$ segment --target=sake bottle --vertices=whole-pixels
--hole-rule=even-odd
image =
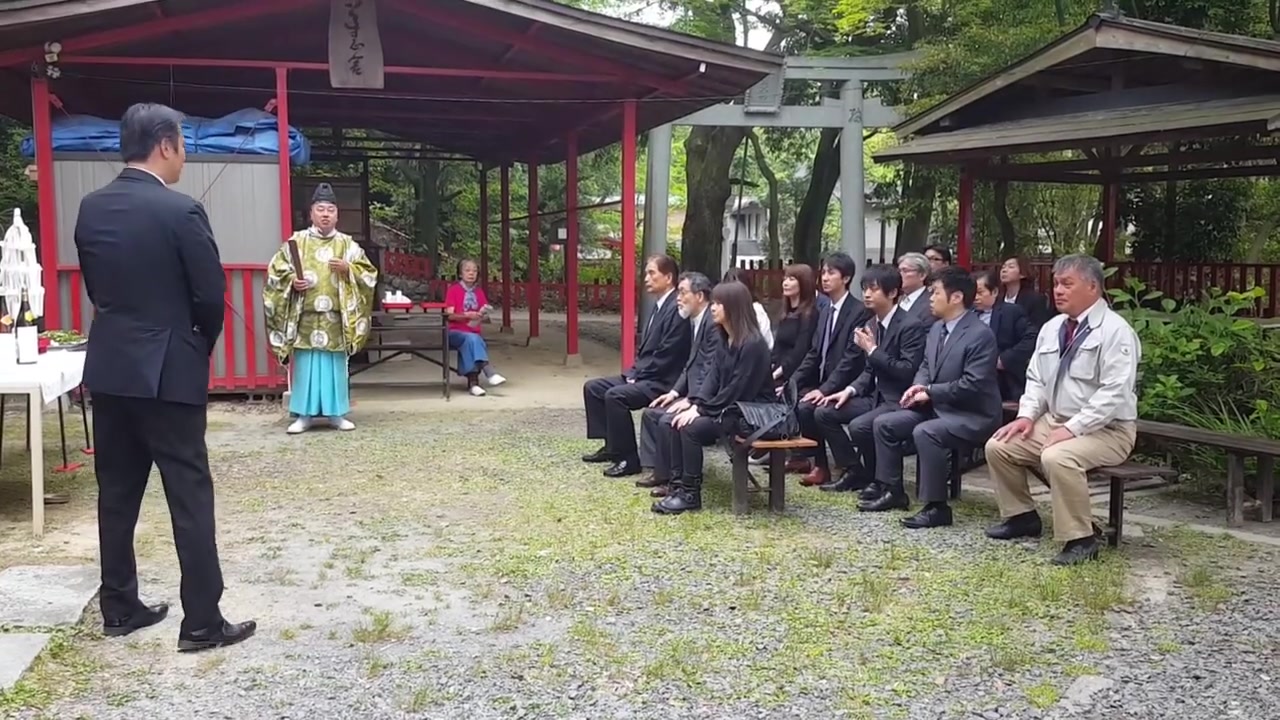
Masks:
[[[16,360],[18,364],[34,364],[38,362],[39,347],[38,338],[38,331],[35,317],[30,308],[27,292],[24,288],[22,294],[20,308],[15,320],[14,329],[16,344]]]

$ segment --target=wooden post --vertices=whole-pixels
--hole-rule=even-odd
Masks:
[[[633,365],[636,351],[636,288],[637,276],[635,264],[636,256],[635,238],[636,150],[636,117],[637,105],[635,100],[626,100],[623,104],[621,171],[622,176],[621,223],[622,256],[621,269],[621,364],[624,371]]]
[[[566,220],[566,239],[563,246],[564,258],[566,331],[566,365],[581,365],[581,358],[579,348],[579,278],[578,255],[579,232],[578,197],[578,138],[576,132],[571,132],[566,139],[566,177],[565,198]]]

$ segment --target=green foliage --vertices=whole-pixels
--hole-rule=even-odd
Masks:
[[[1255,190],[1271,183],[1257,183],[1244,178],[1178,182],[1171,193],[1169,184],[1148,184],[1128,186],[1122,216],[1125,221],[1134,225],[1133,257],[1138,260],[1164,260],[1231,261],[1240,255],[1241,230]]]

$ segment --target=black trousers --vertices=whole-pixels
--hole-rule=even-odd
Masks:
[[[818,468],[827,469],[829,464],[827,454],[827,448],[822,431],[816,419],[816,414],[818,407],[811,403],[800,401],[797,406],[797,416],[802,436],[818,442],[818,446],[808,451],[793,451],[793,455],[802,456],[806,452],[810,455]],[[801,397],[808,391],[801,391]]]
[[[127,618],[143,607],[138,595],[134,535],[141,504],[153,463],[159,469],[171,518],[175,543],[181,571],[182,632],[213,628],[223,620],[218,607],[224,589],[215,536],[214,495],[205,439],[208,406],[183,404],[154,399],[124,397],[94,393],[93,425],[97,446],[95,462],[99,491],[98,517],[102,565],[101,610],[104,618]]]
[[[642,467],[651,468],[656,479],[667,481],[671,479],[668,475],[670,464],[666,436],[661,434],[661,426],[670,424],[675,415],[667,413],[665,408],[646,408],[641,415],[640,440],[639,455]]]
[[[947,421],[940,419],[930,410],[905,409],[883,414],[873,422],[877,454],[876,479],[899,489],[903,487],[903,459],[908,442],[914,445],[919,477],[919,501],[926,503],[947,501],[951,450],[972,447],[973,443],[967,441],[952,432]]]
[[[858,463],[858,450],[849,437],[846,427],[850,422],[874,408],[875,402],[871,397],[854,397],[838,408],[829,405],[817,408],[814,413],[816,425],[823,441],[830,449],[832,459],[837,467],[847,470],[854,468]]]
[[[628,384],[622,375],[587,380],[583,388],[588,438],[604,440],[607,451],[617,461],[627,460],[639,463],[635,428],[631,412],[645,407],[664,391],[655,383],[644,381]]]
[[[658,445],[662,448],[660,460],[666,463],[668,481],[690,491],[699,491],[702,485],[705,447],[715,445],[724,432],[722,421],[707,417],[699,417],[681,429],[676,429],[669,423],[658,422]],[[736,425],[736,419],[731,421]]]
[[[874,424],[877,418],[901,409],[897,403],[889,402],[882,402],[852,420],[846,428],[850,444],[857,450],[858,462],[857,471],[870,480],[878,479],[877,470],[877,445],[874,432]]]

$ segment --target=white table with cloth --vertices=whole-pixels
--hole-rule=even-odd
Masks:
[[[43,440],[43,410],[57,402],[64,396],[82,385],[85,356],[83,351],[54,350],[40,355],[37,363],[28,365],[7,363],[0,367],[0,395],[25,395],[29,397],[29,418],[30,462],[32,489],[32,515],[33,533],[38,537],[44,534],[44,463]]]

